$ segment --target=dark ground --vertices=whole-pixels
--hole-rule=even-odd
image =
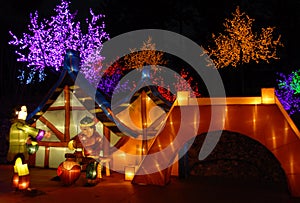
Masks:
[[[262,202],[267,203],[295,203],[300,202],[300,199],[291,197],[286,188],[279,185],[269,184],[249,180],[245,181],[212,177],[203,177],[183,179],[179,179],[173,176],[169,185],[163,186],[156,186],[134,185],[129,181],[124,181],[124,175],[113,171],[109,177],[103,175],[103,179],[96,185],[91,187],[84,186],[85,182],[85,173],[82,173],[81,177],[76,181],[74,185],[68,186],[63,186],[59,180],[55,180],[56,174],[56,170],[52,169],[36,168],[30,168],[31,192],[27,191],[14,191],[11,186],[12,169],[12,165],[0,165],[0,202],[3,203],[36,203],[50,203],[61,202],[84,203],[85,201],[90,203],[97,202],[107,202],[112,203],[119,202],[142,203],[153,202],[157,203],[168,202],[192,202],[215,203],[213,202],[232,203],[258,203]]]

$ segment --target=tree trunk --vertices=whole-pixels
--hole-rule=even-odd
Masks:
[[[241,70],[240,71],[241,77],[240,75],[241,83],[241,96],[244,96],[245,92],[245,83],[244,79],[245,80],[243,62],[243,53],[241,47],[240,50],[240,60],[239,65]]]

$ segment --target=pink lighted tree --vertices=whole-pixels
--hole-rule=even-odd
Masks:
[[[56,15],[51,17],[51,19],[44,19],[40,22],[37,10],[34,14],[30,13],[30,25],[28,26],[29,32],[23,34],[22,38],[19,38],[10,31],[10,33],[14,40],[9,41],[9,44],[17,47],[16,54],[19,56],[17,60],[21,62],[25,62],[27,65],[27,70],[20,70],[21,72],[19,79],[26,82],[26,84],[33,82],[33,78],[38,74],[39,81],[43,81],[45,76],[45,68],[55,72],[61,71],[65,54],[67,49],[79,50],[82,63],[87,60],[91,62],[100,61],[103,59],[100,54],[95,54],[95,50],[101,50],[102,45],[105,40],[109,40],[109,36],[105,31],[105,26],[104,22],[97,22],[104,18],[102,14],[96,15],[90,8],[91,19],[86,19],[87,27],[87,33],[82,33],[80,22],[75,22],[76,12],[72,14],[69,9],[70,2],[62,0],[60,5],[57,5],[54,10]],[[89,75],[91,70],[85,67],[84,74]],[[96,55],[98,59],[91,58]]]

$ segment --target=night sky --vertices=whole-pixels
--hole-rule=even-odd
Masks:
[[[105,21],[106,25],[106,30],[109,34],[111,38],[123,33],[140,29],[163,29],[172,31],[184,35],[203,47],[207,46],[210,42],[211,34],[214,33],[222,32],[224,19],[231,18],[231,13],[235,11],[236,6],[240,6],[241,10],[247,13],[250,17],[255,19],[254,25],[258,28],[272,26],[276,26],[276,33],[281,35],[282,40],[284,47],[279,50],[279,55],[281,59],[270,64],[262,64],[258,65],[252,70],[248,72],[248,79],[249,86],[253,89],[248,92],[249,96],[259,94],[259,87],[272,87],[275,83],[275,73],[280,71],[288,73],[294,70],[299,69],[300,65],[298,48],[300,43],[298,27],[300,26],[300,1],[282,0],[263,0],[259,1],[245,0],[224,0],[220,1],[210,0],[205,1],[199,0],[190,1],[178,0],[153,0],[149,1],[131,0],[72,0],[70,8],[72,12],[78,11],[77,16],[78,20],[84,24],[84,19],[90,17],[89,8],[92,8],[95,13],[101,13],[106,15]],[[0,97],[3,109],[7,110],[19,104],[34,100],[38,104],[41,97],[45,96],[56,78],[51,78],[40,84],[25,85],[21,84],[16,80],[17,71],[18,67],[25,65],[16,62],[15,47],[9,46],[8,42],[11,38],[8,32],[10,30],[15,34],[21,37],[21,34],[28,31],[27,27],[30,21],[29,14],[37,10],[41,18],[49,18],[54,11],[55,6],[59,4],[61,0],[29,0],[25,1],[15,0],[11,0],[0,6],[1,26],[1,38]],[[224,73],[224,82],[232,84],[226,88],[231,89],[234,85],[231,78],[233,73]],[[234,91],[226,90],[229,96],[234,95]],[[2,111],[1,117],[8,115]]]

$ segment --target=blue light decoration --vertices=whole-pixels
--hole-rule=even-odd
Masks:
[[[281,103],[285,109],[289,114],[290,115],[300,112],[300,70],[295,70],[297,71],[292,71],[290,74],[278,73],[279,78],[277,80],[277,87],[275,91],[276,95]]]

